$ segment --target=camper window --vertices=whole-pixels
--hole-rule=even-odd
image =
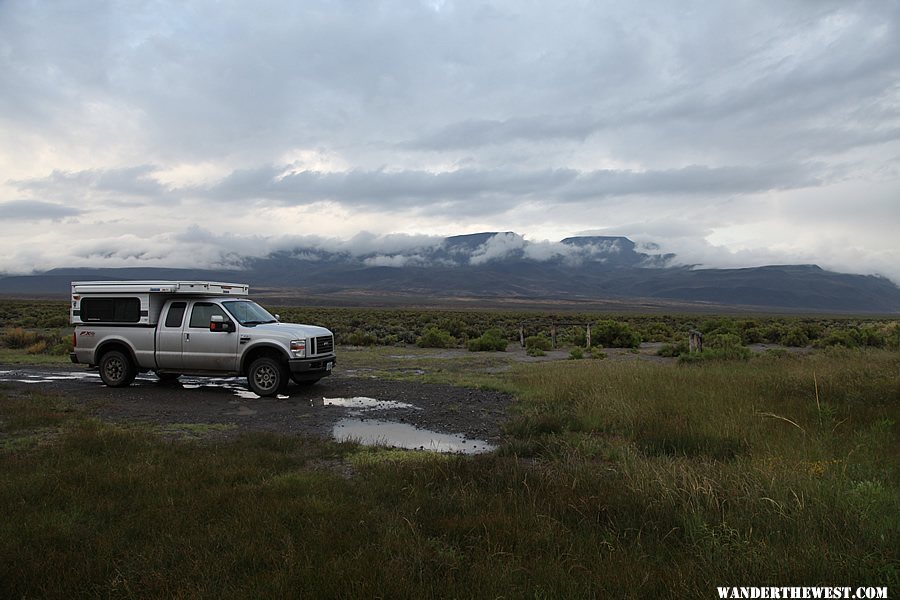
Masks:
[[[140,299],[135,297],[121,297],[115,298],[90,297],[81,299],[80,308],[80,317],[83,322],[137,323],[141,316],[141,308]]]

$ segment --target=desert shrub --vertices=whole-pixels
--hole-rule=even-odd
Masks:
[[[723,360],[746,359],[750,357],[752,353],[750,349],[742,345],[740,335],[733,333],[721,333],[708,336],[704,341],[704,352],[681,355],[679,362],[692,362],[708,360]],[[685,357],[692,357],[682,361],[680,359]]]
[[[738,334],[730,333],[721,333],[708,336],[704,341],[704,347],[714,349],[728,349],[742,346],[741,342],[741,338]]]
[[[422,348],[447,348],[455,345],[455,341],[449,332],[443,330],[435,326],[430,326],[425,329],[420,337],[416,341],[416,345]]]
[[[584,354],[581,347],[575,347],[570,351],[569,356],[569,360],[579,360],[584,358]]]
[[[762,342],[764,339],[764,334],[756,322],[751,320],[740,321],[738,325],[739,332],[743,345],[752,344]]]
[[[496,328],[493,328],[488,330],[478,338],[469,340],[467,347],[469,351],[506,351],[508,341],[504,339],[500,330]]]
[[[797,356],[782,348],[771,348],[756,356],[758,359],[763,360],[777,361],[786,360],[797,360]]]
[[[900,350],[900,322],[894,322],[884,327],[883,332],[885,339],[885,348],[892,350]]]
[[[558,336],[559,341],[566,345],[585,347],[586,343],[586,332],[583,327],[573,326],[574,327],[569,327],[560,332]]]
[[[52,315],[41,320],[38,325],[44,328],[61,328],[69,326],[70,322],[68,315]]]
[[[357,330],[352,333],[343,337],[340,343],[356,346],[369,346],[377,344],[377,338],[372,334],[361,330]]]
[[[800,327],[793,327],[788,330],[781,336],[780,343],[787,346],[796,347],[803,347],[807,346],[809,342],[809,338],[806,332],[806,330]]]
[[[595,359],[601,360],[606,359],[608,355],[604,352],[603,352],[601,348],[597,347],[593,347],[590,351],[590,358]]]
[[[766,326],[761,329],[761,341],[769,343],[781,343],[782,336],[785,334],[785,327],[782,325],[773,323]]]
[[[26,354],[32,355],[45,353],[48,349],[49,345],[45,339],[39,339],[25,348]]]
[[[2,337],[3,344],[7,347],[13,349],[21,349],[26,348],[36,343],[41,337],[36,333],[28,331],[20,327],[5,330]]]
[[[458,318],[443,318],[438,321],[438,328],[448,333],[451,337],[458,338],[467,337],[468,331],[466,322]]]
[[[885,345],[885,338],[884,334],[873,326],[865,326],[858,329],[857,338],[859,342],[860,346],[878,348],[883,348]]]
[[[675,333],[672,327],[666,323],[662,322],[653,322],[642,329],[642,337],[651,342],[668,342],[672,340]]]
[[[716,318],[706,319],[701,325],[699,329],[704,335],[719,334],[724,334],[728,333],[740,336],[738,325],[733,319],[725,317],[718,317]]]
[[[800,323],[800,326],[811,341],[818,339],[823,335],[825,330],[823,324],[817,321],[808,320]]]
[[[546,351],[551,349],[551,340],[542,335],[537,335],[531,336],[525,338],[524,342],[527,349],[536,349]]]
[[[48,353],[55,355],[68,355],[73,349],[72,336],[67,334],[59,337],[55,343],[48,348]]]
[[[545,351],[539,348],[535,347],[530,347],[532,348],[527,348],[526,353],[528,356],[537,357],[546,355]]]
[[[632,330],[628,324],[612,320],[602,320],[597,322],[592,331],[592,345],[597,345],[605,347],[628,348],[637,348],[641,342],[641,338],[640,334]]]
[[[664,344],[657,352],[657,356],[670,357],[676,357],[682,354],[689,352],[689,348],[688,343],[682,340],[672,344]]]
[[[859,342],[855,334],[857,330],[833,330],[824,337],[816,341],[815,346],[821,348],[825,348],[838,346],[848,348],[859,348]]]

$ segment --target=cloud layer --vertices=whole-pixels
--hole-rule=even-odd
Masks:
[[[527,237],[497,237],[475,261],[512,249],[539,258],[566,253],[555,241],[587,230],[655,243],[688,264],[729,267],[801,261],[843,271],[884,274],[900,282],[900,248],[895,241],[900,205],[900,4],[879,1],[759,2],[754,3],[575,1],[553,3],[421,1],[237,2],[80,3],[77,11],[64,4],[15,0],[0,5],[0,127],[0,273],[79,265],[219,265],[294,247],[372,246],[370,264],[425,262],[425,255],[397,253],[397,244],[481,231],[522,231]]]

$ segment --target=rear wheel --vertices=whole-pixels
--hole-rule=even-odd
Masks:
[[[109,387],[126,387],[132,383],[137,373],[136,369],[129,357],[122,352],[114,350],[104,354],[99,363],[99,370],[102,381]]]
[[[289,380],[289,375],[287,367],[281,362],[275,359],[268,357],[261,357],[252,362],[248,371],[248,384],[252,391],[260,396],[275,396],[286,388]]]

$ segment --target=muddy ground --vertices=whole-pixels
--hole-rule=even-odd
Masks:
[[[96,418],[112,422],[140,422],[160,426],[164,434],[175,436],[200,430],[206,438],[232,437],[245,432],[257,431],[340,439],[348,437],[362,441],[409,448],[425,447],[464,452],[482,451],[499,442],[515,398],[505,393],[449,385],[380,378],[386,371],[396,374],[425,373],[414,366],[433,361],[466,359],[473,355],[465,350],[449,350],[409,355],[388,355],[390,367],[362,362],[351,369],[345,366],[313,386],[290,386],[284,396],[263,399],[249,391],[245,378],[205,378],[184,376],[175,384],[162,383],[152,374],[142,374],[129,388],[113,389],[103,386],[97,372],[78,365],[28,366],[0,365],[0,384],[14,397],[27,390],[57,393]],[[506,371],[514,364],[566,360],[568,352],[558,350],[536,358],[527,356],[523,349],[513,348],[498,365],[480,364],[470,367],[487,373]],[[643,344],[639,352],[606,348],[609,361],[646,361],[674,365],[674,359],[655,356],[660,344]],[[772,346],[758,345],[752,351],[763,352]],[[447,440],[440,434],[451,434],[456,438]],[[803,354],[807,349],[789,349]]]
[[[78,366],[0,366],[0,383],[13,398],[27,391],[59,394],[91,415],[108,422],[139,422],[160,425],[177,435],[179,428],[197,430],[190,426],[213,425],[206,430],[209,435],[230,437],[244,432],[259,431],[333,438],[346,429],[351,437],[357,437],[353,432],[365,430],[365,425],[392,424],[395,429],[384,429],[384,444],[409,447],[409,441],[393,444],[392,435],[407,439],[412,428],[456,436],[460,451],[483,449],[500,441],[503,423],[516,399],[505,393],[444,385],[348,376],[336,374],[312,386],[290,386],[285,394],[276,398],[260,398],[248,390],[245,378],[204,378],[183,376],[176,384],[162,383],[152,374],[140,375],[129,388],[111,389],[102,384],[97,373]],[[426,438],[420,445],[430,445]]]

